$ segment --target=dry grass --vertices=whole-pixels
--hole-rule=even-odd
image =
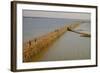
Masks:
[[[34,40],[30,40],[22,45],[24,46],[23,50],[23,62],[31,62],[38,61],[41,57],[42,55],[43,57],[44,52],[46,52],[49,46],[51,46],[54,41],[56,40],[67,31],[67,27],[69,27],[69,26],[73,28],[75,28],[79,25],[76,24],[76,26],[74,25],[75,26],[71,25],[68,25],[55,30],[54,31],[42,36],[38,38],[32,39]]]

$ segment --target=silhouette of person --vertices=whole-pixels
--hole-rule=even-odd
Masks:
[[[31,46],[31,41],[29,39],[29,46]]]
[[[73,31],[68,27],[67,30],[69,31]]]
[[[36,42],[37,40],[35,37],[34,41]]]

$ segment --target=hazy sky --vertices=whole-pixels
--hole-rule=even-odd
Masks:
[[[32,10],[34,11],[30,10],[23,10],[23,16],[28,17],[43,17],[56,18],[61,18],[74,19],[79,19],[88,20],[92,17],[90,17],[90,13],[82,13],[76,12],[78,13],[72,12],[57,12],[43,11],[38,11],[34,10],[36,11]]]

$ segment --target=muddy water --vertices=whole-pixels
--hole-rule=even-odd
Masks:
[[[48,50],[48,52],[46,52],[46,54],[44,56],[41,60],[43,61],[47,60],[45,61],[58,60],[70,60],[85,59],[89,59],[90,57],[90,38],[78,37],[80,36],[76,34],[71,32],[68,32],[65,34],[52,45]]]
[[[89,59],[91,55],[90,54],[90,47],[91,49],[90,45],[91,47],[90,43],[90,41],[91,43],[90,38],[86,37],[80,37],[80,35],[72,32],[66,32],[65,34],[61,36],[58,40],[54,42],[52,46],[50,46],[46,52],[42,55],[39,61],[54,61],[58,60],[56,61],[61,60],[74,60],[85,59]],[[26,40],[32,39],[47,33],[54,30],[55,29],[60,27],[66,24],[70,24],[72,22],[78,21],[80,20],[71,19],[73,20],[67,19],[60,19],[44,18],[30,18],[26,17],[28,18],[24,18],[23,31],[23,41],[28,41]],[[90,32],[90,23],[84,23],[86,24],[81,24],[81,26],[75,30],[78,30],[79,28],[80,31],[85,30],[83,31]],[[82,30],[80,30],[81,28]]]

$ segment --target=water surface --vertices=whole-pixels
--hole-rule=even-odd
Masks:
[[[60,37],[57,41],[55,41],[53,45],[48,48],[48,50],[41,59],[40,61],[49,61],[64,60],[73,60],[86,59],[90,59],[90,47],[91,49],[90,44],[90,38],[84,37],[80,37],[80,35],[72,32],[66,32],[65,34]],[[77,21],[81,21],[83,20],[69,19],[57,18],[53,18],[37,17],[24,17],[23,20],[23,42],[26,42],[27,41],[43,35],[50,32],[55,30],[56,29],[68,24],[70,24]],[[90,32],[90,23],[83,23],[85,24],[81,24],[81,26],[75,30],[81,29],[85,31]]]

